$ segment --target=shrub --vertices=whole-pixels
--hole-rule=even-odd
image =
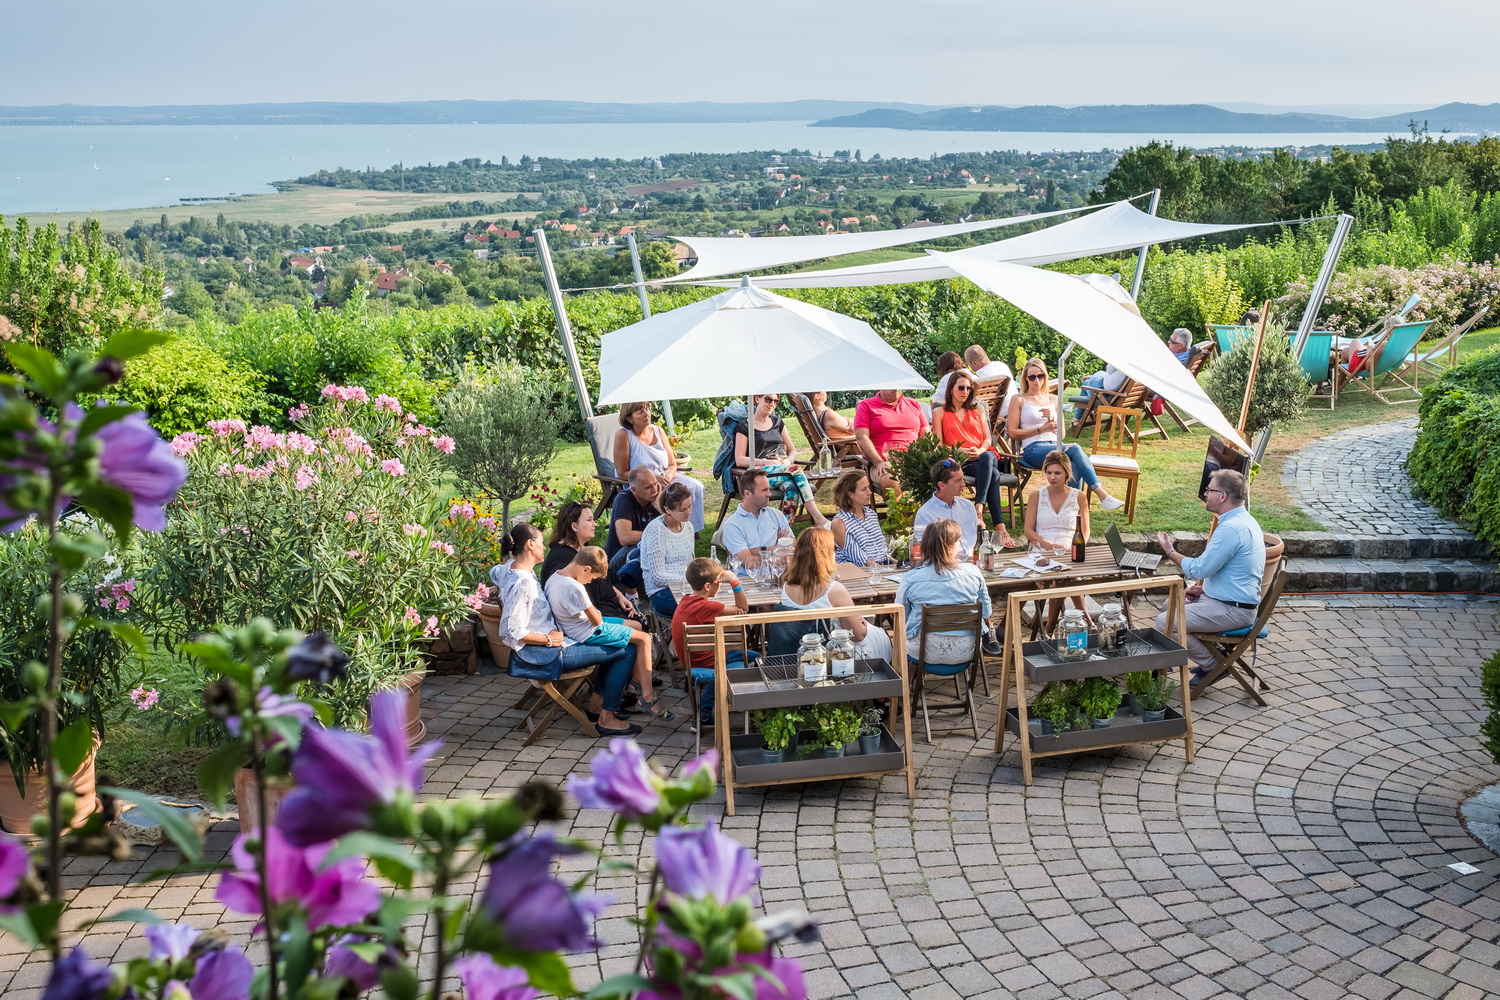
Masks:
[[[1278,422],[1293,420],[1301,415],[1311,388],[1303,376],[1300,365],[1292,356],[1289,341],[1283,330],[1272,328],[1266,332],[1255,377],[1244,435],[1249,439],[1266,427]],[[1246,387],[1254,348],[1254,337],[1239,339],[1229,353],[1214,361],[1201,381],[1204,391],[1233,424],[1244,405]]]
[[[236,418],[248,421],[263,421],[273,416],[264,394],[265,376],[238,364],[231,364],[207,345],[186,337],[177,337],[131,362],[123,379],[106,394],[113,400],[129,403],[146,410],[149,422],[162,434],[169,437],[199,428],[214,418]]]
[[[1450,258],[1411,269],[1387,264],[1338,273],[1331,284],[1320,315],[1319,328],[1347,335],[1357,334],[1399,309],[1412,294],[1420,294],[1421,300],[1408,315],[1412,321],[1433,320],[1435,333],[1466,318],[1486,302],[1500,294],[1500,268],[1493,263],[1467,264]],[[1306,281],[1290,284],[1282,304],[1292,322],[1299,321],[1310,291]]]
[[[1500,438],[1500,351],[1490,350],[1475,355],[1445,373],[1437,382],[1424,388],[1419,408],[1418,437],[1407,459],[1407,467],[1420,494],[1446,515],[1469,523],[1476,536],[1493,548],[1500,547],[1500,452],[1492,444]]]
[[[1500,650],[1488,658],[1482,666],[1480,684],[1483,697],[1489,714],[1481,725],[1484,747],[1490,754],[1496,763],[1500,763]]]
[[[1235,323],[1250,304],[1244,290],[1229,273],[1229,268],[1220,254],[1177,251],[1152,255],[1156,263],[1143,287],[1141,306],[1142,316],[1154,329],[1163,330],[1184,327],[1196,331],[1205,330],[1205,324]]]
[[[904,493],[910,494],[918,506],[933,496],[934,488],[930,477],[932,466],[945,459],[952,458],[963,464],[963,451],[956,446],[943,445],[933,433],[922,434],[904,450],[892,451],[888,455],[893,473],[901,484]]]

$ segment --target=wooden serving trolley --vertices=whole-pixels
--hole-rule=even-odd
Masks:
[[[998,695],[999,720],[995,741],[996,753],[1003,752],[1006,732],[1016,735],[1020,746],[1024,784],[1031,785],[1033,759],[1148,742],[1184,739],[1187,761],[1193,761],[1192,721],[1184,605],[1184,581],[1179,575],[1081,584],[1008,594],[1006,639]],[[1181,710],[1168,709],[1162,722],[1144,722],[1139,716],[1117,715],[1108,728],[1043,735],[1038,720],[1029,719],[1025,684],[1119,675],[1134,671],[1170,669],[1176,667],[1179,674]],[[1122,652],[1105,656],[1096,650],[1097,637],[1091,635],[1089,659],[1065,662],[1055,655],[1055,644],[1049,639],[1026,642],[1019,626],[1022,603],[1091,595],[1120,594],[1126,599],[1131,592],[1162,588],[1168,590],[1166,633],[1150,628],[1132,628],[1124,630]],[[1010,704],[1011,680],[1014,679],[1015,705]]]
[[[911,753],[911,717],[906,650],[904,609],[897,603],[840,608],[755,613],[719,617],[715,622],[715,745],[722,759],[727,815],[735,815],[735,786],[771,785],[897,773],[905,773],[908,799],[915,796],[915,773]],[[857,660],[854,677],[804,687],[798,683],[796,657],[771,657],[726,669],[726,630],[782,622],[834,618],[855,615],[891,615],[893,660]],[[900,702],[899,742],[889,725],[896,717],[889,715],[878,753],[763,762],[760,735],[749,731],[748,715],[744,734],[730,733],[731,712],[870,700],[888,698],[893,709]]]

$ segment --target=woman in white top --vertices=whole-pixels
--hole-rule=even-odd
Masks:
[[[1069,483],[1076,488],[1083,482],[1099,496],[1102,509],[1112,510],[1122,507],[1125,502],[1109,495],[1101,485],[1089,458],[1075,442],[1063,446],[1058,443],[1057,428],[1058,398],[1047,391],[1048,375],[1045,363],[1039,358],[1033,357],[1026,362],[1022,372],[1022,385],[1019,393],[1010,399],[1007,422],[1007,432],[1013,444],[1021,448],[1022,465],[1032,469],[1040,468],[1050,452],[1061,449],[1069,458],[1074,477]]]
[[[798,537],[788,566],[783,575],[782,603],[790,607],[802,610],[816,610],[850,606],[854,603],[845,586],[835,578],[834,537],[830,530],[811,526]],[[857,658],[890,660],[892,645],[888,634],[858,614],[839,618],[839,627],[850,630]]]
[[[661,502],[663,514],[649,523],[643,531],[640,546],[640,560],[645,590],[657,614],[670,620],[677,608],[677,589],[685,583],[687,566],[695,556],[695,537],[689,522],[693,501],[688,489],[678,483],[673,483],[664,491]]]
[[[491,578],[498,588],[503,610],[499,630],[502,643],[512,650],[512,674],[518,663],[555,676],[593,664],[599,667],[589,710],[600,736],[635,735],[642,731],[640,726],[628,724],[615,714],[621,709],[621,699],[630,677],[635,654],[627,647],[623,649],[576,643],[562,633],[534,573],[546,552],[540,530],[524,522],[516,525],[502,540],[502,555],[510,557],[509,561],[491,569]],[[538,676],[533,672],[521,676]]]
[[[612,455],[617,477],[626,479],[633,468],[644,466],[652,470],[666,483],[679,483],[690,491],[693,502],[691,521],[694,532],[704,528],[703,496],[704,486],[700,481],[679,471],[675,451],[663,429],[652,422],[652,410],[650,402],[634,402],[622,405],[618,417],[621,429],[615,433]]]
[[[1025,535],[1034,550],[1060,560],[1067,560],[1076,529],[1080,528],[1086,543],[1090,536],[1089,505],[1083,501],[1081,491],[1068,485],[1072,472],[1068,456],[1061,451],[1053,450],[1044,458],[1042,470],[1048,485],[1035,491],[1025,509]],[[1085,607],[1083,598],[1073,598],[1074,605],[1081,609]]]
[[[861,469],[845,472],[835,485],[833,495],[836,513],[829,523],[835,545],[835,557],[838,562],[860,566],[889,558],[888,544],[873,505],[873,489],[867,473]]]
[[[806,504],[813,504],[813,493],[806,477],[795,463],[797,449],[783,421],[775,412],[780,400],[778,394],[760,394],[752,397],[755,408],[749,420],[736,422],[733,442],[734,466],[739,469],[760,468],[767,472],[773,486],[784,486],[789,483]],[[753,426],[755,439],[754,456],[750,455],[749,429]]]

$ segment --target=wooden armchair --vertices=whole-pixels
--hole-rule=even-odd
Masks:
[[[1141,409],[1128,409],[1110,406],[1099,406],[1099,418],[1094,425],[1094,436],[1090,458],[1098,477],[1124,479],[1127,485],[1125,508],[1128,523],[1133,523],[1140,473],[1137,451],[1140,437],[1139,426],[1143,413]],[[1134,419],[1135,433],[1131,433],[1128,422]]]

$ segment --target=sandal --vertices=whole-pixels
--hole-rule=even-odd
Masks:
[[[650,715],[654,721],[668,722],[673,721],[677,716],[669,709],[656,710],[660,699],[653,701],[642,698],[638,703],[639,708]]]

